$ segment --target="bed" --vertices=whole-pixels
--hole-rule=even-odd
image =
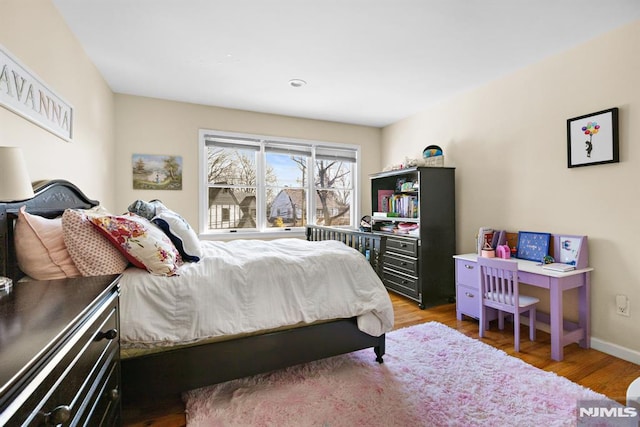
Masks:
[[[313,317],[285,325],[270,324],[266,329],[251,327],[232,334],[211,334],[205,331],[195,338],[182,337],[179,343],[169,342],[157,346],[153,341],[142,347],[122,351],[122,396],[124,406],[140,404],[204,386],[367,348],[373,348],[376,360],[382,364],[385,351],[385,333],[392,328],[393,316],[389,300],[387,307],[384,302],[376,315],[381,318],[381,326],[373,326],[374,335],[362,331],[363,313],[346,317]],[[77,187],[64,179],[34,183],[35,198],[24,202],[0,203],[0,274],[19,281],[24,275],[17,266],[14,238],[14,223],[21,205],[31,214],[49,218],[59,217],[68,209],[90,209],[99,205],[98,201],[90,199]],[[121,318],[135,318],[127,308],[131,304],[129,287],[148,273],[136,268],[128,268],[121,278]],[[373,253],[370,260],[375,269],[379,242],[363,242],[362,253],[368,247]],[[374,268],[369,271],[358,270],[360,276],[375,275]],[[127,331],[127,324],[121,322],[122,331]],[[273,302],[273,297],[269,302],[269,310]],[[357,254],[363,261],[365,256]],[[257,294],[252,301],[261,296]]]

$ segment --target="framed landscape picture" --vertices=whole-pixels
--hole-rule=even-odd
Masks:
[[[175,190],[182,190],[182,156],[162,155],[138,154],[133,154],[132,159],[133,189]]]

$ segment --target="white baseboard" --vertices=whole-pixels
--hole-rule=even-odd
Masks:
[[[592,336],[590,342],[590,347],[594,349],[627,361],[640,365],[640,352],[626,348]],[[549,324],[539,323],[536,328],[545,332],[550,333]],[[528,317],[522,315],[521,319],[521,323],[528,326]]]
[[[592,336],[591,339],[591,348],[619,358],[636,364],[640,365],[640,352],[633,350],[599,339]]]

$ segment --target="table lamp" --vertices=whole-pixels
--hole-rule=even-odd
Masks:
[[[35,197],[21,148],[13,147],[0,146],[0,202],[9,202],[26,200]]]

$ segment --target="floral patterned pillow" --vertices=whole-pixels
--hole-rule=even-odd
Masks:
[[[92,224],[118,248],[133,265],[140,268],[147,269],[151,274],[171,276],[175,275],[182,262],[180,255],[174,245],[164,233],[147,219],[137,215],[130,213],[120,216],[110,215],[90,217]]]

